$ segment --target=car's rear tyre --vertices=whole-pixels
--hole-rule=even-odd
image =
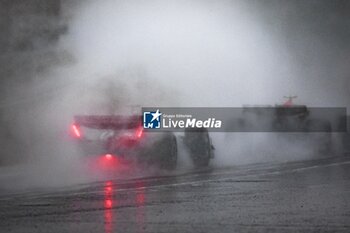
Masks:
[[[187,129],[185,132],[184,143],[188,149],[189,150],[192,161],[195,167],[199,168],[202,167],[207,167],[209,164],[211,156],[212,158],[212,153],[213,147],[212,147],[209,135],[208,130],[204,128],[200,128],[196,129]]]
[[[173,170],[176,168],[177,164],[178,151],[177,148],[177,141],[175,135],[172,133],[167,133],[163,136],[162,140],[159,141],[157,147],[156,145],[157,151],[157,163],[161,169],[169,170]]]
[[[316,148],[314,149],[315,153],[322,155],[329,155],[332,151],[332,136],[331,131],[332,133],[332,127],[330,122],[322,120],[314,119],[310,119],[312,120],[307,121],[307,131],[312,132],[314,137]]]

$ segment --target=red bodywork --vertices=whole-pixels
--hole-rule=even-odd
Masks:
[[[79,115],[74,117],[74,124],[80,125],[83,126],[90,128],[101,129],[111,129],[115,130],[128,129],[134,129],[143,125],[141,123],[142,121],[142,116],[137,115],[127,116],[119,116],[113,115],[105,116],[91,115],[85,116]]]
[[[107,115],[109,116],[87,115],[79,115],[74,117],[74,121],[71,127],[71,134],[78,144],[90,155],[103,155],[105,160],[114,160],[116,155],[138,147],[143,139],[143,135],[142,116],[138,115],[125,116]],[[108,130],[113,132],[104,139],[95,140],[87,139],[83,127],[86,128],[100,130]]]

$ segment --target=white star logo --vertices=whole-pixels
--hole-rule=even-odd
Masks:
[[[159,112],[159,109],[156,109],[158,110],[154,113],[151,113],[153,117],[152,116],[151,122],[153,122],[155,120],[159,121],[159,116],[160,116],[163,114]]]

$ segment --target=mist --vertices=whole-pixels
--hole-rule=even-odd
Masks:
[[[102,3],[91,2],[80,8],[70,26],[70,33],[62,39],[62,44],[68,48],[78,60],[77,66],[89,74],[94,73],[95,77],[83,77],[90,80],[98,78],[96,74],[103,76],[112,75],[121,70],[128,70],[143,69],[147,76],[141,78],[143,82],[162,85],[163,89],[174,90],[178,93],[175,98],[177,103],[169,103],[184,106],[239,106],[243,103],[264,103],[279,100],[284,93],[288,93],[297,87],[293,83],[293,62],[289,59],[287,50],[272,36],[252,13],[255,9],[243,2],[220,1],[215,3],[210,1],[183,1],[175,2],[153,1],[149,3],[134,1],[126,2],[106,1]],[[126,75],[117,79],[127,83],[138,82],[137,77]],[[284,90],[278,90],[276,94],[265,90],[273,88],[283,82],[281,76],[286,83]],[[162,88],[149,89],[140,87],[142,93],[160,92]],[[149,98],[140,98],[144,101]],[[158,100],[154,104],[159,105]]]
[[[26,71],[15,74],[13,79],[4,82],[11,90],[4,92],[3,121],[10,125],[9,132],[15,145],[3,151],[4,157],[16,152],[16,162],[23,160],[30,164],[37,163],[44,173],[51,172],[53,167],[58,169],[58,173],[79,174],[79,160],[74,149],[67,146],[65,134],[75,114],[117,114],[129,105],[169,107],[239,107],[245,104],[273,104],[281,102],[284,95],[298,95],[297,103],[321,107],[349,107],[349,45],[338,38],[350,38],[342,29],[349,29],[350,23],[345,10],[341,15],[335,15],[335,11],[343,6],[335,4],[312,1],[303,5],[296,1],[291,3],[286,1],[208,1],[118,1],[106,0],[102,1],[62,1],[59,20],[53,21],[54,25],[65,25],[65,29],[60,34],[55,42],[48,45],[38,39],[27,53],[32,66],[39,67],[32,74],[24,75]],[[248,136],[212,134],[216,147],[215,166],[257,162],[286,161],[308,158],[310,154],[307,146],[286,140],[277,143],[268,135],[252,135]],[[300,15],[307,14],[320,5],[329,10],[297,20]],[[49,59],[31,59],[36,51],[49,51]],[[288,155],[278,156],[281,150],[289,151]],[[60,182],[66,184],[66,175],[61,180],[54,175]],[[251,148],[258,152],[250,153]],[[86,181],[86,177],[79,180]]]

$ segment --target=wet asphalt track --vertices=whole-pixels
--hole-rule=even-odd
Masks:
[[[152,177],[129,180],[113,180],[76,186],[64,189],[28,192],[29,193],[11,193],[2,192],[0,196],[0,232],[160,232],[323,232],[350,232],[350,157],[339,157],[335,158],[282,164],[261,164],[220,169],[192,172],[176,176],[164,177]]]

